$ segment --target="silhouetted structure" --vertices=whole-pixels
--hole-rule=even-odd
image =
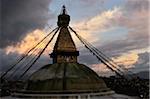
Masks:
[[[135,95],[145,99],[146,98],[148,98],[148,89],[147,80],[146,83],[139,79],[133,79],[129,80],[125,75],[123,69],[116,64],[115,62],[105,55],[99,50],[92,45],[79,35],[69,26],[70,18],[70,17],[66,12],[65,6],[63,6],[62,12],[58,17],[58,21],[57,23],[58,27],[56,28],[45,37],[36,45],[32,48],[22,57],[11,67],[1,76],[1,81],[2,79],[4,83],[1,84],[1,89],[3,89],[4,94],[9,95],[11,90],[9,90],[9,88],[13,89],[12,94],[12,96],[16,97],[31,98],[43,98],[66,99],[89,99],[96,96],[98,99],[102,99],[106,96],[107,99],[121,99],[116,97],[114,91],[111,90],[107,87],[109,87],[114,90],[118,93],[130,95]],[[83,44],[98,60],[104,64],[111,70],[116,73],[119,77],[119,78],[114,77],[106,78],[99,77],[95,72],[88,67],[83,64],[78,63],[79,50],[78,52],[76,48],[76,47],[69,31],[69,30],[72,31]],[[59,30],[59,33],[53,51],[50,55],[50,56],[53,60],[53,64],[49,64],[44,66],[32,74],[26,82],[20,82],[19,80],[24,77],[24,76],[30,69],[40,57],[45,50],[51,42],[57,33]],[[49,35],[53,33],[54,31],[54,33],[48,42],[42,50],[38,52],[38,53],[31,61],[27,63],[25,70],[17,79],[17,81],[13,81],[9,82],[5,78],[9,71],[11,70],[27,57],[33,54],[33,53],[36,49],[36,47],[40,45],[40,43],[44,41]],[[104,78],[105,82],[103,80]],[[16,71],[18,70],[17,68]]]
[[[53,59],[53,64],[49,64],[43,67],[31,75],[31,76],[25,86],[24,90],[21,90],[15,91],[14,96],[17,97],[30,97],[34,98],[37,97],[42,98],[40,97],[47,98],[53,98],[57,99],[65,97],[65,99],[68,97],[68,99],[73,98],[78,98],[82,96],[83,98],[90,97],[90,95],[106,95],[114,93],[105,85],[105,83],[102,78],[101,78],[92,70],[86,66],[77,62],[77,56],[79,56],[79,51],[77,51],[76,47],[69,32],[68,27],[70,19],[70,16],[66,14],[66,10],[64,5],[63,8],[63,13],[58,16],[58,26],[60,30],[57,40],[54,47],[53,53],[50,55]]]

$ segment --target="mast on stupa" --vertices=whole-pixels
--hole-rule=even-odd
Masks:
[[[77,51],[75,44],[68,29],[68,26],[70,21],[70,17],[71,16],[67,15],[65,6],[62,7],[62,13],[58,16],[58,20],[57,24],[59,28],[60,26],[60,31],[58,36],[57,39],[57,40],[54,47],[53,53],[51,54],[51,58],[53,58],[53,63],[71,62],[77,62],[77,56],[79,56],[79,51]]]

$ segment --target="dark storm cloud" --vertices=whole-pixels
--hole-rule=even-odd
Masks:
[[[137,10],[141,11],[142,10],[148,10],[149,8],[149,0],[127,0],[127,4],[126,2],[125,7],[127,10],[133,12],[131,11]]]
[[[52,1],[50,0],[3,0],[1,1],[2,7],[2,19],[1,23],[2,25],[2,29],[0,39],[0,43],[1,41],[0,47],[3,48],[11,44],[14,44],[20,40],[25,36],[27,32],[31,31],[37,28],[43,28],[44,26],[47,22],[50,17],[52,17],[48,8],[49,4]]]
[[[134,64],[132,64],[136,67],[132,68],[135,72],[144,71],[149,71],[149,64],[150,66],[149,61],[149,57],[150,53],[148,52],[144,52],[146,53],[142,53],[138,54],[139,57],[137,62]]]
[[[118,56],[124,53],[126,53],[130,51],[140,49],[147,48],[148,46],[148,44],[147,39],[142,39],[136,40],[130,39],[132,40],[128,39],[124,39],[126,40],[117,40],[103,45],[98,47],[100,49],[110,56]]]

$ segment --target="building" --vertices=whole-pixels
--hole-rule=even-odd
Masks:
[[[98,76],[95,72],[88,67],[83,64],[78,63],[78,60],[79,52],[76,47],[69,31],[68,27],[70,19],[70,16],[66,14],[66,10],[64,5],[62,13],[58,16],[58,21],[57,23],[60,30],[53,51],[50,55],[53,60],[53,64],[49,64],[44,66],[31,75],[31,76],[25,85],[24,89],[22,90],[18,90],[11,94],[15,97],[30,98],[41,98],[47,99],[45,98],[52,99],[105,99],[104,96],[108,99],[114,99],[114,91],[110,90],[106,85],[102,78]],[[122,99],[120,98],[115,98],[118,99]],[[93,98],[96,97],[98,98]]]

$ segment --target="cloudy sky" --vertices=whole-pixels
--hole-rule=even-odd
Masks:
[[[31,48],[47,34],[48,32],[56,27],[57,17],[61,10],[62,5],[66,4],[67,12],[71,17],[70,26],[74,28],[82,37],[86,39],[96,47],[112,59],[119,65],[132,71],[132,72],[136,72],[148,70],[149,64],[149,47],[148,49],[149,41],[148,25],[149,9],[149,0],[1,0],[1,16],[0,47],[0,53],[1,59],[0,63],[1,71],[2,72],[6,71],[16,60],[18,58],[28,50]],[[109,71],[106,67],[97,60],[79,41],[76,37],[72,34],[74,40],[79,51],[80,51],[79,62],[87,65],[101,75],[102,75]],[[49,58],[48,54],[52,52],[53,46],[56,39],[55,39],[36,64],[33,68],[34,71],[41,66],[45,64],[52,63],[51,59]],[[44,44],[38,49],[43,48]]]

